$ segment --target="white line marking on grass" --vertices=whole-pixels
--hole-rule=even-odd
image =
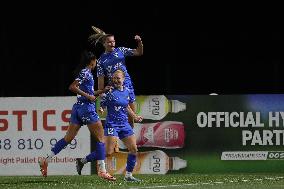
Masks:
[[[132,189],[147,189],[158,188],[162,188],[179,187],[187,186],[202,185],[208,185],[221,184],[225,184],[225,182],[215,181],[216,182],[198,183],[181,184],[179,185],[167,185],[153,186],[137,187],[129,188]],[[256,178],[251,180],[252,182],[253,180],[256,181],[261,181],[265,179],[270,180],[283,179],[284,177],[266,177],[263,179]],[[250,180],[251,179],[243,179],[238,181],[236,180],[228,180],[229,183],[232,183],[237,182],[235,183],[242,182],[249,182]]]
[[[167,185],[153,186],[149,186],[141,187],[129,188],[132,189],[142,189],[143,187],[143,189],[158,188],[174,187],[186,186],[189,186],[198,185],[196,184],[183,184],[179,185]]]
[[[211,183],[201,183],[204,185],[209,185],[213,183]]]
[[[213,183],[217,184],[223,184],[225,182],[221,182],[217,181]],[[202,182],[202,184],[203,184],[203,183]]]
[[[208,185],[219,184],[223,184],[223,182],[216,182],[212,183],[194,183],[188,184],[172,185],[167,185],[153,186],[149,186],[141,187],[129,188],[132,189],[144,189],[159,188],[163,188],[178,187],[188,186],[201,185]]]
[[[265,179],[270,180],[276,180],[276,178],[270,177],[265,177]]]

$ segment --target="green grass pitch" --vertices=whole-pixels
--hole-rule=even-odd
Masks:
[[[66,188],[70,189],[75,188],[86,189],[90,188],[94,189],[101,188],[118,188],[141,189],[178,188],[178,189],[185,188],[202,189],[200,188],[219,189],[223,189],[227,188],[234,189],[241,189],[245,188],[254,189],[268,189],[284,188],[284,174],[274,174],[270,173],[254,174],[250,173],[242,174],[194,174],[177,174],[155,175],[135,175],[139,178],[143,180],[141,183],[131,183],[123,181],[123,175],[117,175],[117,181],[113,182],[103,180],[95,175],[87,176],[49,176],[45,178],[38,176],[0,176],[0,189],[16,188],[21,189],[46,188],[57,188],[59,189]]]

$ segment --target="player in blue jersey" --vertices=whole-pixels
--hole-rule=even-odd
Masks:
[[[112,80],[113,88],[104,94],[101,101],[101,112],[105,108],[107,108],[107,112],[106,123],[104,129],[105,134],[106,138],[106,152],[109,157],[114,151],[114,138],[119,137],[124,143],[128,149],[129,153],[127,158],[126,173],[124,179],[126,181],[141,181],[133,176],[132,173],[136,163],[136,157],[138,149],[137,150],[136,140],[133,129],[130,125],[128,121],[128,115],[132,117],[136,122],[141,122],[143,118],[135,114],[132,110],[129,105],[132,100],[131,91],[126,87],[123,84],[125,80],[125,73],[121,70],[116,70],[113,74]],[[81,174],[81,171],[84,165],[83,159],[77,158],[77,168],[78,174]]]
[[[82,56],[80,64],[77,69],[77,76],[76,78],[69,87],[71,91],[77,94],[77,102],[73,106],[70,120],[70,124],[67,131],[66,135],[53,146],[50,153],[46,158],[43,158],[40,162],[39,160],[40,170],[43,176],[47,177],[47,167],[52,158],[57,154],[63,149],[74,139],[82,125],[87,125],[89,130],[92,135],[96,140],[96,150],[87,157],[85,161],[94,160],[94,159],[98,161],[98,168],[99,166],[98,175],[100,177],[109,180],[116,180],[116,178],[112,176],[106,171],[105,164],[105,143],[104,130],[101,122],[97,113],[96,112],[95,101],[98,95],[107,91],[111,88],[108,86],[101,90],[94,91],[94,81],[93,77],[92,72],[95,68],[97,59],[94,53],[85,51]]]
[[[134,88],[131,79],[130,75],[128,74],[125,62],[125,57],[130,56],[139,56],[143,55],[143,45],[141,37],[137,35],[133,38],[137,41],[137,47],[138,48],[134,49],[123,47],[115,47],[115,42],[114,35],[110,34],[107,34],[102,37],[101,42],[103,44],[105,51],[100,57],[98,60],[97,70],[98,82],[98,89],[103,89],[105,85],[105,76],[108,80],[107,84],[111,83],[111,78],[113,74],[117,69],[121,69],[125,74],[125,79],[124,84],[130,91],[131,100],[129,105],[134,112],[136,112],[134,103],[135,99]],[[133,122],[131,118],[129,116],[129,121],[132,127],[133,127]]]
[[[101,37],[100,42],[103,44],[105,52],[102,54],[98,60],[97,70],[98,84],[98,89],[103,89],[106,83],[110,85],[111,81],[111,78],[113,74],[117,69],[121,69],[125,74],[125,78],[124,85],[125,86],[129,89],[131,98],[129,105],[134,112],[136,112],[135,103],[134,105],[135,97],[134,88],[131,79],[130,75],[128,74],[125,62],[125,57],[130,56],[139,56],[143,55],[143,45],[141,37],[137,35],[133,38],[137,41],[137,47],[138,48],[134,49],[123,47],[115,47],[115,40],[114,35],[110,34],[106,34]],[[129,115],[128,119],[131,126],[134,127],[134,121]],[[115,147],[116,151],[119,151],[117,140],[115,138],[116,145]],[[105,82],[105,78],[107,78],[107,82]]]

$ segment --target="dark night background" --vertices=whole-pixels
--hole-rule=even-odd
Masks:
[[[28,96],[58,96],[73,95],[68,89],[69,84],[74,80],[72,73],[79,61],[80,54],[87,46],[87,38],[92,32],[91,25],[97,26],[108,33],[114,33],[116,40],[116,46],[137,47],[133,37],[137,34],[141,35],[144,45],[144,55],[140,57],[133,57],[127,58],[126,63],[134,84],[136,95],[159,94],[208,94],[213,92],[223,94],[284,93],[283,58],[283,32],[281,28],[283,14],[277,9],[279,5],[268,6],[264,4],[260,7],[244,5],[230,5],[226,4],[214,5],[203,4],[195,5],[191,3],[185,6],[173,1],[166,3],[144,2],[140,1],[136,4],[131,3],[128,7],[121,5],[119,1],[106,1],[100,4],[95,1],[45,2],[41,1],[28,3],[19,1],[1,5],[0,40],[1,55],[0,62],[1,85],[0,92],[1,97]]]

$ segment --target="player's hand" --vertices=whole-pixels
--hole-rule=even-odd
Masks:
[[[134,121],[137,122],[142,122],[143,118],[142,116],[137,115],[136,117],[135,115]]]
[[[92,95],[88,95],[87,99],[88,97],[88,101],[89,100],[92,102],[96,101],[97,97]]]
[[[111,86],[107,86],[103,89],[103,93],[107,92],[108,91],[112,88]]]
[[[140,36],[139,35],[135,35],[134,39],[138,42],[141,42],[142,40]]]

